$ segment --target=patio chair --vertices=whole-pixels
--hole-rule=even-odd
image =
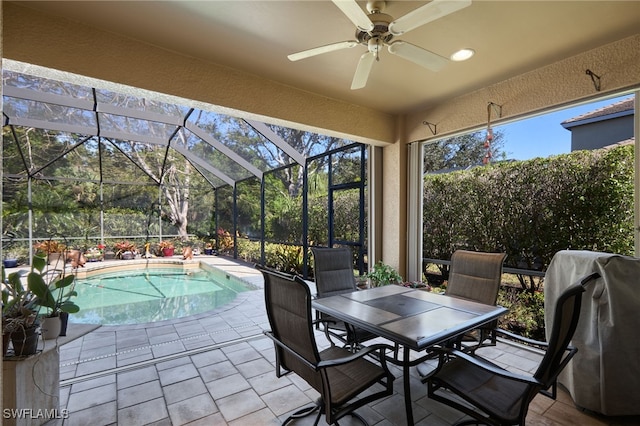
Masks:
[[[358,290],[353,272],[352,253],[349,248],[325,248],[311,247],[314,259],[314,271],[317,297],[320,298],[338,295]],[[373,334],[354,326],[335,319],[323,313],[317,313],[316,318],[324,320],[320,323],[327,332],[353,349],[359,347],[361,343],[377,337]]]
[[[283,425],[294,419],[308,415],[318,410],[315,425],[324,413],[327,424],[336,424],[339,419],[347,415],[352,415],[366,425],[366,421],[353,411],[373,401],[393,394],[394,377],[390,372],[385,361],[385,352],[390,346],[381,344],[370,346],[355,353],[332,344],[327,349],[319,351],[313,330],[311,300],[311,295],[308,285],[300,278],[260,268],[264,276],[265,284],[264,290],[267,314],[272,330],[264,333],[274,341],[276,354],[276,374],[278,378],[293,371],[318,392],[320,396],[316,403],[295,413],[284,421]],[[379,359],[379,365],[364,357],[368,355]],[[369,390],[373,386],[383,388]]]
[[[439,349],[439,363],[433,374],[427,378],[428,390],[428,397],[457,409],[474,418],[457,424],[524,425],[529,405],[538,392],[555,399],[556,395],[556,380],[558,375],[578,350],[570,344],[579,319],[582,296],[587,284],[600,276],[596,272],[583,278],[566,289],[558,298],[555,304],[554,317],[548,343],[535,341],[501,331],[500,332],[517,341],[543,350],[544,354],[534,374],[530,376],[511,372],[501,368],[478,356],[449,347]],[[460,403],[459,398],[473,407]]]
[[[506,253],[493,253],[458,250],[453,253],[451,260],[451,265],[446,292],[447,295],[466,299],[490,305],[496,305],[501,282],[503,263],[506,257]],[[472,352],[484,346],[496,346],[496,337],[497,319],[455,340],[456,349],[462,349]]]

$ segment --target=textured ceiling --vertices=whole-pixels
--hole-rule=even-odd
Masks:
[[[640,19],[640,1],[492,1],[476,0],[468,7],[411,31],[399,38],[446,57],[459,48],[468,47],[475,49],[476,55],[468,62],[450,63],[441,71],[433,72],[383,51],[373,69],[366,87],[359,90],[349,90],[360,55],[366,51],[364,45],[295,62],[289,61],[286,55],[310,48],[354,38],[355,25],[330,1],[80,1],[21,2],[24,6],[64,16],[71,20],[140,40],[165,49],[244,71],[294,87],[376,110],[396,114],[428,108],[442,102],[636,33]],[[422,1],[388,1],[385,12],[396,18],[426,3]],[[363,10],[367,3],[359,2]]]

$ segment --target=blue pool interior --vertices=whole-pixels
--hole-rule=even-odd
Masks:
[[[134,324],[146,323],[185,317],[211,311],[234,300],[238,293],[255,289],[252,285],[226,274],[222,271],[196,268],[187,269],[180,267],[156,268],[150,266],[112,272],[104,272],[76,280],[75,289],[79,295],[75,300],[81,311],[70,316],[70,322],[77,323],[109,325]]]

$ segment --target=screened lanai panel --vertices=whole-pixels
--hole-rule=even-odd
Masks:
[[[92,129],[89,133],[94,134],[97,130],[95,114],[90,110],[77,108],[39,101],[8,97],[3,106],[4,113],[11,117],[13,123],[34,126],[41,126],[44,128],[73,131],[75,129],[79,129],[86,132]]]
[[[303,167],[297,166],[275,170],[265,175],[265,213],[264,217],[265,225],[265,235],[267,239],[272,241],[302,243],[302,219],[303,215],[302,179],[297,179]]]
[[[213,172],[198,164],[193,163],[194,168],[199,172],[202,176],[213,188],[217,188],[226,185],[227,183],[219,177]],[[212,187],[208,189],[212,192]]]
[[[149,183],[153,182],[158,183],[161,170],[167,150],[155,145],[127,140],[108,139],[103,139],[104,143],[103,160],[103,167],[105,178],[114,181],[131,181],[136,182],[143,178],[149,179]]]
[[[237,183],[237,223],[238,231],[241,236],[255,239],[261,237],[261,207],[260,203],[261,193],[261,182],[258,178],[253,178]]]
[[[216,224],[216,228],[214,236],[216,240],[217,244],[215,248],[222,253],[231,254],[234,248],[232,236],[234,232],[234,222],[233,218],[234,214],[233,201],[234,194],[233,187],[227,185],[216,190],[215,198],[217,203],[215,211],[214,223]]]
[[[240,160],[240,164],[250,165],[263,172],[275,168],[295,162],[284,151],[256,130],[244,120],[232,117],[205,111],[197,111],[189,117],[188,123],[207,135],[202,138],[211,143],[218,143],[231,152]],[[250,172],[252,169],[247,167]]]
[[[184,199],[188,206],[187,225],[187,233],[202,241],[206,241],[210,242],[215,234],[215,192],[205,178],[196,173],[191,175],[189,183],[188,193]],[[202,245],[198,247],[202,250],[205,247]]]
[[[333,229],[334,235],[334,239],[338,241],[351,242],[358,242],[361,236],[359,222],[356,217],[353,217],[354,212],[358,212],[359,206],[360,188],[335,191],[333,198],[333,219],[334,225]]]
[[[105,238],[120,239],[138,237],[144,240],[147,235],[155,235],[159,234],[158,218],[160,213],[158,187],[154,185],[103,185],[104,211],[104,230]]]
[[[309,172],[308,181],[308,232],[309,240],[312,245],[327,246],[329,237],[329,220],[328,197],[329,179],[326,157],[321,157],[309,162],[308,167]]]
[[[177,129],[176,125],[141,119],[114,114],[103,114],[100,114],[100,129],[101,135],[109,136],[121,139],[125,139],[143,141],[147,141],[161,145],[166,145],[173,134]]]
[[[193,157],[202,159],[205,163],[210,165],[216,170],[229,177],[234,181],[242,180],[251,176],[253,174],[246,168],[239,164],[233,159],[215,147],[209,142],[202,139],[202,135],[198,135],[186,129],[185,133],[186,143],[183,145],[178,144],[177,147],[181,147]]]
[[[69,173],[78,172],[78,168],[87,167],[96,160],[95,153],[90,146],[84,147],[82,146],[89,136],[63,132],[49,131],[41,129],[14,127],[14,133],[8,128],[3,131],[4,155],[3,167],[5,173],[25,174],[26,172],[33,173],[42,173],[47,177],[74,177]],[[71,165],[74,161],[80,164]]]
[[[40,93],[68,98],[81,101],[82,100],[92,102],[93,96],[91,88],[67,82],[60,81],[11,71],[3,67],[3,84],[5,88],[9,87],[19,89],[29,90]]]
[[[347,150],[338,152],[331,154],[332,168],[332,185],[341,185],[361,181],[361,168],[366,159],[363,156],[363,152],[362,147],[358,146]]]
[[[28,182],[26,178],[15,178],[9,177],[5,174],[2,181],[3,185],[2,189],[3,203],[2,217],[3,223],[3,233],[8,230],[14,232],[18,238],[27,238],[29,234],[29,211],[28,188]]]
[[[163,149],[158,149],[153,145],[129,141],[102,138],[102,169],[103,181],[106,183],[142,183],[151,185],[158,184],[161,169],[165,153]]]
[[[99,234],[99,189],[98,184],[84,181],[72,181],[42,180],[38,179],[32,182],[33,237],[37,240],[54,238],[67,240],[70,245],[77,246],[83,244],[86,239],[92,239]]]
[[[96,90],[96,100],[101,106],[102,111],[107,110],[116,113],[117,110],[122,115],[134,116],[143,115],[138,112],[143,112],[145,117],[151,120],[161,121],[180,124],[184,118],[191,110],[187,107],[163,102],[151,99],[137,97],[102,89]]]

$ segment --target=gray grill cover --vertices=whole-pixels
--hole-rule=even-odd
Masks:
[[[544,284],[545,308],[545,325],[550,324],[553,314],[550,309],[561,292],[568,286],[589,273],[597,272],[602,276],[586,288],[582,301],[581,315],[572,343],[579,351],[560,375],[559,382],[568,389],[576,405],[606,415],[640,415],[640,259],[631,257],[599,252],[566,250],[556,253],[547,270]]]

